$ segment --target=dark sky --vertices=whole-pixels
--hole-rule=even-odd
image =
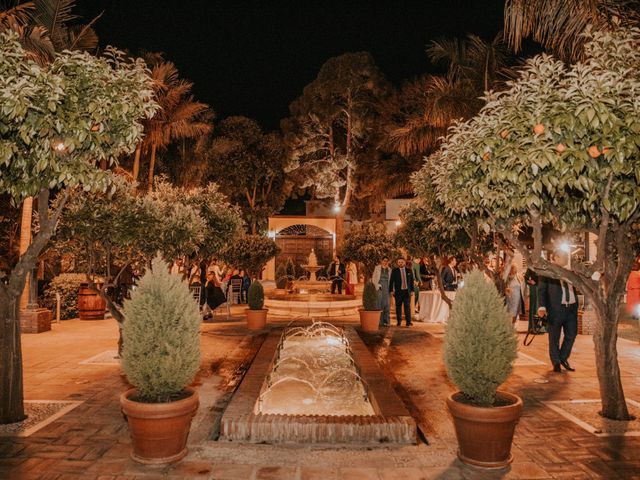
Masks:
[[[463,36],[470,31],[490,40],[502,27],[504,0],[464,0],[383,1],[342,0],[291,1],[193,0],[172,1],[152,0],[79,0],[75,12],[89,19],[104,11],[96,26],[102,45],[111,44],[137,53],[141,50],[161,51],[176,64],[182,76],[194,82],[196,98],[211,105],[219,116],[244,115],[257,119],[266,128],[276,128],[281,118],[287,115],[289,103],[299,96],[304,86],[314,79],[320,67],[328,58],[350,51],[369,51],[388,78],[396,83],[425,71],[434,71],[427,61],[424,49],[429,40],[442,36]]]

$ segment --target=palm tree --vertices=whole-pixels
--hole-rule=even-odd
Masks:
[[[517,53],[521,50],[523,39],[530,37],[558,56],[569,62],[577,60],[581,57],[584,44],[586,39],[581,35],[589,25],[596,30],[607,30],[617,25],[632,26],[640,26],[640,2],[636,0],[507,0],[505,4],[504,17],[504,27],[508,43]]]
[[[158,149],[166,148],[172,141],[190,138],[195,138],[208,133],[213,129],[210,123],[212,113],[208,105],[194,100],[190,93],[193,84],[179,77],[178,70],[172,62],[164,61],[156,54],[146,55],[147,60],[151,67],[151,75],[155,85],[156,100],[161,108],[152,119],[145,121],[145,138],[136,151],[133,169],[133,177],[136,181],[139,174],[141,154],[150,153],[147,187],[150,192],[153,187],[153,180],[157,153]]]
[[[402,88],[395,103],[395,111],[391,115],[396,121],[392,121],[385,143],[386,147],[404,156],[423,154],[437,146],[440,137],[444,135],[448,127],[457,119],[467,119],[477,113],[483,104],[481,97],[483,92],[493,89],[499,89],[505,81],[513,76],[513,70],[507,66],[510,61],[510,55],[500,33],[492,41],[488,42],[475,35],[469,35],[465,40],[455,39],[441,39],[432,41],[425,51],[433,63],[446,63],[449,72],[444,76],[423,75],[405,84]]]

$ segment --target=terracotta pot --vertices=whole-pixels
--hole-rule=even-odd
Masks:
[[[100,320],[104,319],[106,308],[106,303],[95,290],[89,288],[87,284],[82,284],[79,288],[77,297],[78,301],[78,315],[81,320]]]
[[[453,399],[459,392],[452,393],[447,399],[447,405],[453,418],[459,447],[458,452],[458,458],[464,463],[478,467],[493,469],[504,468],[512,462],[511,448],[515,427],[522,413],[523,403],[521,398],[516,395],[505,392],[499,391],[500,396],[511,401],[511,405],[495,407],[480,407],[459,402]]]
[[[128,399],[137,393],[136,389],[131,389],[121,394],[120,399],[121,409],[128,422],[133,448],[131,456],[135,461],[145,464],[163,464],[176,462],[187,454],[186,445],[192,419],[198,409],[199,399],[198,391],[188,387],[184,391],[191,393],[189,397],[174,402],[162,403],[148,403],[136,402]]]
[[[374,332],[378,331],[380,319],[381,310],[374,310],[368,311],[363,309],[359,309],[360,321],[362,330],[368,332]]]
[[[251,309],[245,309],[247,324],[248,329],[253,330],[260,330],[265,328],[268,309],[253,310]]]

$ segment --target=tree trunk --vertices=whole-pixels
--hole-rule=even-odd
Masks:
[[[138,180],[139,173],[140,167],[140,163],[141,153],[142,143],[139,143],[136,148],[135,153],[134,161],[132,171],[132,175],[134,182]]]
[[[6,424],[20,421],[25,418],[23,393],[22,360],[20,333],[19,313],[20,295],[11,295],[7,288],[0,292],[0,417],[0,424]]]
[[[21,257],[27,250],[31,242],[33,207],[33,197],[26,197],[23,202],[21,221],[19,251]],[[20,299],[19,308],[24,309],[26,308],[29,300],[29,279],[27,279]]]
[[[157,148],[155,144],[152,144],[150,162],[149,166],[148,179],[148,190],[150,193],[153,189],[153,182],[154,172],[156,157],[156,152]]]
[[[335,247],[337,252],[341,252],[343,242],[344,234],[345,211],[344,207],[341,207],[340,212],[336,216],[336,227],[335,231],[336,239],[336,243]]]
[[[629,420],[630,418],[621,381],[617,350],[619,305],[623,293],[613,291],[607,299],[596,298],[590,299],[596,311],[598,319],[593,340],[595,349],[596,369],[599,383],[602,406],[601,414],[606,418],[617,420]]]

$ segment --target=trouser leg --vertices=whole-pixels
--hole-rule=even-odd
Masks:
[[[561,319],[556,315],[549,318],[548,327],[549,355],[550,359],[553,364],[558,364],[560,361],[560,352],[559,348],[560,336],[562,326]]]
[[[570,357],[573,345],[576,339],[578,326],[577,317],[577,303],[567,309],[567,314],[565,317],[563,324],[563,332],[564,336],[560,350],[559,357],[561,361],[566,361]]]
[[[335,294],[336,289],[337,285],[338,282],[335,280],[333,280],[331,284],[331,294]]]
[[[384,290],[380,292],[379,298],[379,302],[381,311],[380,324],[383,325],[389,325],[390,316],[389,293]]]
[[[405,315],[406,324],[408,325],[412,323],[411,320],[411,296],[409,292],[410,291],[407,291],[403,300]]]
[[[396,322],[398,326],[401,325],[402,319],[402,305],[403,301],[401,295],[402,294],[397,294],[396,293],[395,298],[396,321]]]

